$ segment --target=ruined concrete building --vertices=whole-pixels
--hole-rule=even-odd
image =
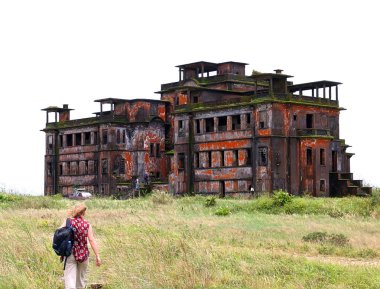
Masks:
[[[245,63],[234,62],[215,63],[201,62],[179,65],[179,81],[161,85],[161,100],[139,99],[132,100],[111,98],[96,100],[100,105],[100,110],[94,117],[74,120],[69,119],[71,109],[67,106],[45,108],[47,119],[44,131],[46,136],[45,175],[45,195],[59,193],[70,194],[75,186],[83,187],[92,192],[108,195],[129,187],[136,178],[143,179],[146,174],[156,184],[164,184],[172,194],[185,194],[191,192],[198,194],[214,194],[222,196],[237,193],[249,193],[253,187],[256,192],[270,192],[281,189],[296,195],[308,193],[317,196],[355,195],[369,193],[371,188],[362,186],[361,180],[354,180],[350,171],[350,159],[353,154],[346,152],[348,146],[339,135],[339,114],[342,109],[339,105],[338,94],[339,82],[321,81],[299,84],[294,84],[289,80],[292,76],[283,73],[279,69],[272,73],[261,73],[254,71],[251,76],[245,74]]]

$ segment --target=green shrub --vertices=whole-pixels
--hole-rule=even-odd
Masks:
[[[215,215],[222,216],[226,216],[230,214],[231,212],[231,211],[228,207],[224,206],[222,207],[220,207],[216,210]]]
[[[17,201],[21,199],[21,197],[16,195],[4,193],[0,193],[0,203],[4,203],[13,202]]]
[[[327,244],[335,246],[342,247],[346,246],[349,244],[349,240],[345,235],[341,234],[329,234],[325,232],[313,232],[302,237],[303,241],[316,243]]]
[[[204,206],[205,204],[205,207],[211,207],[216,205],[216,198],[214,197],[210,197],[206,198],[205,202]]]
[[[302,237],[302,240],[308,242],[312,242],[316,243],[319,242],[321,243],[326,241],[327,237],[328,236],[326,232],[314,232],[307,234],[308,235]]]
[[[282,207],[287,204],[291,202],[292,201],[292,197],[290,196],[288,192],[280,190],[281,191],[278,191],[274,192],[273,197],[272,195],[273,202],[275,206]]]

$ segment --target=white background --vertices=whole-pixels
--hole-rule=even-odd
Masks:
[[[29,1],[5,0],[0,2],[0,187],[28,194],[43,194],[44,133],[39,131],[45,127],[45,113],[39,109],[54,105],[68,104],[72,109],[72,119],[89,117],[99,109],[95,99],[110,97],[121,98],[160,98],[154,92],[160,90],[160,84],[178,80],[178,70],[173,66],[198,61],[222,62],[233,61],[250,63],[245,73],[250,74],[253,69],[268,73],[280,67],[287,74],[295,76],[292,80],[296,83],[323,80],[342,81],[339,93],[340,105],[348,110],[341,112],[340,123],[341,138],[353,147],[348,150],[357,154],[351,158],[351,169],[356,179],[362,179],[368,184],[380,186],[378,170],[380,160],[378,148],[380,138],[378,126],[380,114],[378,110],[379,98],[379,31],[380,23],[376,1],[273,1],[213,1],[209,0],[175,1],[79,1]]]

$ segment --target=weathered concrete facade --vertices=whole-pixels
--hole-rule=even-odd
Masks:
[[[295,85],[289,81],[290,76],[277,69],[274,73],[256,73],[245,75],[245,63],[231,62],[220,63],[198,62],[179,66],[179,81],[162,85],[160,90],[161,100],[137,100],[107,99],[98,100],[101,106],[100,112],[94,118],[75,120],[70,120],[70,110],[66,105],[62,108],[52,107],[44,109],[48,114],[55,113],[54,122],[47,121],[46,131],[45,182],[45,194],[61,191],[65,194],[71,192],[73,185],[85,186],[91,191],[109,194],[136,178],[147,173],[168,184],[169,191],[175,194],[196,193],[225,195],[237,193],[249,193],[252,187],[257,192],[270,192],[281,189],[297,195],[307,193],[318,196],[370,193],[370,188],[363,187],[361,181],[354,181],[350,169],[350,158],[352,154],[346,152],[347,144],[339,137],[339,114],[342,109],[339,105],[338,92],[339,82],[321,81]],[[109,111],[102,111],[105,104],[111,106]]]
[[[167,103],[162,101],[140,99],[132,100],[114,99],[110,98],[97,100],[100,104],[100,112],[95,117],[75,120],[70,120],[70,110],[66,104],[63,108],[51,107],[44,109],[47,113],[46,138],[45,173],[45,194],[48,195],[60,192],[66,195],[72,192],[75,186],[79,186],[93,192],[107,195],[122,189],[131,183],[135,178],[143,179],[146,173],[154,180],[166,181],[167,175],[167,158],[165,154],[165,127]],[[109,105],[110,111],[103,111],[103,105]],[[54,121],[50,121],[49,114],[54,114]]]

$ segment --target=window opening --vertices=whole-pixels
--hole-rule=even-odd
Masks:
[[[251,127],[251,113],[247,113],[246,116],[246,120],[247,128]]]
[[[224,167],[225,165],[224,159],[225,153],[225,151],[221,151],[221,166]]]
[[[91,132],[85,132],[84,135],[84,141],[85,145],[90,145],[91,143]]]
[[[201,133],[201,128],[200,130],[201,123],[199,119],[197,119],[195,120],[196,132],[197,134]]]
[[[108,168],[108,160],[106,159],[102,159],[102,174],[107,174]]]
[[[320,181],[320,190],[321,192],[325,192],[326,190],[326,186],[325,181],[326,180],[322,179]]]
[[[66,142],[67,146],[73,146],[73,136],[72,134],[68,134],[67,136],[66,134]]]
[[[258,160],[258,165],[261,166],[267,166],[267,147],[259,147],[258,150],[259,155]]]
[[[150,143],[150,157],[153,157],[154,155],[154,144],[152,143]]]
[[[102,136],[103,138],[102,144],[104,145],[108,143],[108,130],[103,130]]]
[[[214,119],[212,118],[207,118],[205,119],[206,123],[206,132],[214,132]]]
[[[184,122],[183,120],[179,120],[178,123],[178,135],[180,136],[184,136]]]
[[[241,128],[241,124],[240,115],[233,115],[232,118],[232,130],[239,130]]]
[[[156,143],[156,157],[160,157],[160,144],[158,143]]]
[[[313,128],[313,114],[306,114],[306,128]]]
[[[52,176],[52,164],[53,163],[49,162],[47,164],[47,174],[48,176]]]
[[[218,120],[218,131],[226,131],[227,129],[227,116],[221,116],[223,117],[219,117]]]
[[[81,133],[76,133],[75,136],[75,144],[76,146],[80,146],[81,145],[82,135]]]
[[[64,164],[60,163],[58,168],[58,172],[61,177],[63,174],[63,165]]]
[[[116,135],[116,140],[117,144],[120,144],[121,141],[120,136],[120,132],[121,131],[117,130]]]
[[[212,167],[212,152],[210,151],[208,151],[208,167]]]
[[[312,148],[307,148],[306,151],[307,161],[307,165],[312,165]]]
[[[260,129],[264,129],[267,128],[267,112],[265,111],[260,111],[259,114],[259,127]]]
[[[53,149],[53,137],[54,136],[50,135],[48,137],[48,149]]]
[[[84,161],[84,174],[87,175],[88,173],[88,161],[86,161],[88,160]]]
[[[252,162],[251,151],[252,150],[248,149],[246,150],[247,154],[246,165],[251,165]]]
[[[196,152],[194,154],[194,168],[199,168],[199,154],[200,153]]]

